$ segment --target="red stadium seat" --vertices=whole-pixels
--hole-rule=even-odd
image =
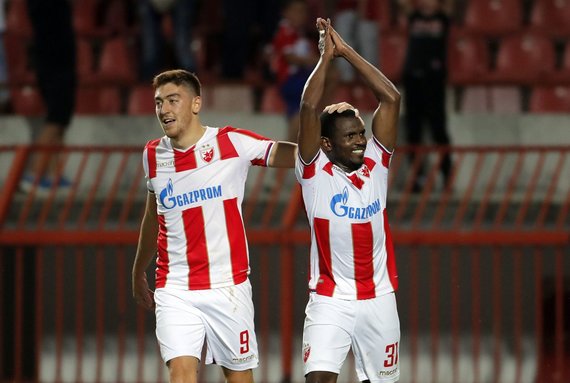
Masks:
[[[566,0],[535,0],[532,7],[531,12],[530,23],[532,27],[540,31],[547,33],[552,36],[565,37],[570,37],[570,1]]]
[[[74,2],[73,11],[73,24],[76,32],[79,37],[101,37],[105,35],[106,31],[102,27],[98,26],[97,18],[98,10],[98,0],[83,0],[80,2]]]
[[[261,102],[260,111],[261,113],[272,114],[281,114],[285,113],[286,108],[285,103],[280,95],[278,87],[273,85],[274,86],[268,86],[264,89]]]
[[[13,0],[9,2],[6,17],[6,32],[9,34],[14,34],[14,35],[30,37],[32,33],[32,30],[27,10],[27,4],[26,0]]]
[[[454,85],[463,85],[484,83],[487,79],[490,68],[490,57],[486,39],[482,37],[457,32],[451,34],[448,46],[448,55],[449,77],[450,83]]]
[[[540,86],[532,89],[529,110],[533,113],[570,113],[570,86],[562,86],[548,87]]]
[[[141,85],[137,85],[132,88],[129,95],[127,107],[127,113],[130,115],[153,115],[155,112],[154,91],[151,86]]]
[[[35,83],[35,74],[30,65],[30,60],[28,54],[28,40],[17,35],[11,34],[6,34],[4,38],[8,75],[8,82],[13,85],[31,84]]]
[[[79,38],[77,42],[77,73],[79,80],[81,84],[92,84],[96,82],[96,77],[94,68],[95,66],[95,59],[92,45],[90,39]]]
[[[407,36],[405,32],[396,30],[397,31],[384,31],[380,37],[380,59],[379,59],[381,71],[394,83],[399,83],[402,78],[402,71],[406,54],[407,44]]]
[[[134,63],[133,56],[129,42],[125,37],[115,37],[105,40],[100,55],[97,75],[101,81],[114,84],[124,84],[128,85],[133,84],[137,76],[137,71]]]
[[[121,113],[122,105],[120,94],[117,87],[81,87],[77,89],[75,113],[79,115],[116,115]]]
[[[498,36],[518,31],[522,25],[522,4],[520,0],[469,0],[465,12],[464,27],[474,32],[490,36]]]
[[[490,77],[495,83],[510,84],[519,84],[532,85],[544,80],[554,72],[556,59],[555,51],[553,42],[543,35],[530,33],[525,33],[506,37],[500,42],[497,54],[496,66]]]
[[[15,114],[26,116],[42,116],[45,112],[45,107],[41,96],[37,88],[32,86],[24,86],[20,87],[12,87],[10,91],[12,104]]]

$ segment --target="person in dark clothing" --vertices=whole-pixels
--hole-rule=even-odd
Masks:
[[[446,99],[447,59],[447,43],[450,24],[449,16],[440,0],[420,0],[417,6],[408,13],[409,38],[406,57],[403,72],[403,81],[405,98],[405,125],[408,144],[415,145],[421,144],[424,123],[430,131],[434,143],[447,146],[451,143],[447,130]],[[441,172],[443,177],[444,187],[448,187],[451,168],[451,155],[446,151],[441,162]],[[417,192],[421,191],[424,181],[424,169],[420,166],[414,186],[413,191]],[[415,153],[411,151],[410,160],[414,163]]]
[[[62,145],[65,131],[69,125],[75,109],[75,101],[77,85],[76,60],[76,40],[72,22],[72,6],[70,0],[28,0],[27,4],[29,16],[32,27],[32,42],[34,66],[38,88],[46,108],[46,117],[40,132],[33,143],[41,145]],[[35,184],[40,188],[50,188],[54,183],[60,186],[68,186],[69,182],[61,178],[57,180],[53,179],[55,156],[50,156],[44,151],[44,155],[35,155],[31,164],[31,173],[25,175],[20,185],[24,191],[28,191]]]

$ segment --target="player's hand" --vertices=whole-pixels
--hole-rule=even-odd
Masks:
[[[350,104],[346,102],[339,102],[341,103],[337,103],[329,105],[324,108],[323,112],[327,112],[331,114],[336,112],[341,113],[347,110],[353,110],[355,113],[356,117],[359,117],[359,110]]]
[[[348,50],[349,46],[342,38],[338,33],[330,24],[328,30],[332,40],[334,48],[334,55],[335,57],[344,56]]]
[[[319,34],[319,39],[318,46],[321,57],[331,60],[330,59],[334,58],[334,47],[329,32],[330,23],[330,19],[325,20],[321,18],[317,18],[316,24]]]
[[[148,282],[147,283],[146,273],[141,274],[143,275],[133,276],[132,283],[133,296],[136,302],[141,306],[146,309],[150,310],[154,309],[155,305],[154,299],[154,295],[153,291],[149,289]]]

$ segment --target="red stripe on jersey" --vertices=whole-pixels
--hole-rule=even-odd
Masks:
[[[248,258],[245,231],[242,218],[238,208],[237,198],[231,198],[233,199],[224,200],[223,203],[230,249],[233,279],[236,285],[245,281],[247,277],[248,267]]]
[[[382,164],[385,168],[389,168],[390,162],[391,154],[388,153],[384,151],[382,153]]]
[[[357,175],[356,173],[351,174],[353,175],[348,176],[348,178],[353,184],[353,185],[359,189],[361,189],[364,183]]]
[[[238,154],[232,142],[227,133],[234,130],[231,130],[235,128],[223,128],[218,132],[217,139],[218,144],[220,151],[220,156],[222,160],[231,158],[238,157]]]
[[[147,158],[149,170],[149,178],[151,179],[156,177],[157,164],[156,157],[156,148],[158,145],[160,141],[160,139],[154,139],[156,140],[149,141],[146,146],[147,150]]]
[[[369,299],[375,297],[375,286],[373,278],[374,273],[373,260],[373,235],[371,222],[355,223],[351,224],[354,262],[354,275],[357,293],[357,299]]]
[[[385,245],[387,256],[387,269],[390,281],[394,290],[398,290],[398,280],[399,282],[397,271],[395,256],[393,244],[390,227],[388,221],[387,211],[388,210],[384,209],[383,214],[384,221],[385,241]]]
[[[372,171],[376,164],[376,162],[372,159],[368,157],[365,157],[364,160],[364,164],[367,166],[368,170]]]
[[[269,157],[272,146],[273,148],[274,143],[271,143],[267,148],[263,159],[255,159],[251,161],[252,165],[257,166],[262,166],[266,167],[269,166]]]
[[[174,164],[176,172],[180,172],[190,170],[197,168],[196,153],[193,147],[184,152],[178,150],[174,150]]]
[[[316,161],[313,161],[311,164],[307,165],[303,165],[303,171],[302,178],[305,179],[309,179],[315,176],[316,170]]]
[[[165,215],[158,215],[158,222],[159,224],[157,242],[158,257],[156,263],[156,276],[155,287],[160,288],[164,287],[166,283],[166,279],[169,272],[169,260],[167,248],[167,232],[165,220]]]
[[[380,142],[374,137],[373,140],[377,147],[381,149],[382,153],[382,165],[387,168],[389,168],[390,160],[392,153],[388,152]]]
[[[329,220],[315,217],[313,225],[315,233],[315,237],[317,244],[319,260],[319,277],[316,289],[317,294],[328,296],[332,296],[336,285],[332,271],[332,261],[330,245],[330,239]]]
[[[189,269],[188,280],[189,278],[188,286],[189,290],[210,289],[209,261],[205,231],[205,224],[201,206],[183,210],[182,215],[186,240],[186,256]]]
[[[332,176],[333,174],[332,170],[333,164],[332,162],[328,162],[323,168],[324,171],[328,173],[328,174]]]
[[[233,132],[245,135],[259,140],[270,141],[270,139],[266,137],[248,130],[236,128],[230,126],[226,126],[226,127],[220,129],[217,135],[226,134],[230,132]]]

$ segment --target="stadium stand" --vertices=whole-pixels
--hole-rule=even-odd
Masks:
[[[491,81],[495,83],[506,84],[533,85],[545,80],[555,69],[556,57],[554,46],[551,40],[541,34],[525,31],[522,33],[507,36],[500,40],[496,60],[496,66],[489,76]]]
[[[481,84],[487,81],[490,68],[490,57],[486,39],[480,36],[466,33],[455,29],[451,33],[448,50],[449,80],[452,85]]]
[[[114,115],[122,113],[122,99],[118,87],[114,86],[106,86],[104,87],[98,86],[96,87],[79,87],[76,96],[76,106],[75,111],[77,115]]]
[[[521,29],[523,18],[522,2],[518,0],[468,0],[465,12],[464,21],[464,27],[473,32],[488,36],[500,36],[515,32]]]
[[[549,34],[550,36],[568,38],[570,35],[570,2],[563,0],[535,0],[533,3],[530,14],[530,25],[537,30]]]
[[[570,2],[559,0],[462,0],[458,2],[448,48],[449,84],[460,96],[454,103],[457,111],[499,113],[533,112],[529,109],[532,86],[544,86],[570,85]],[[150,101],[147,106],[139,107],[138,95],[139,77],[137,62],[139,46],[139,27],[127,0],[85,0],[75,4],[73,17],[78,39],[78,73],[81,86],[117,86],[120,90],[124,113],[145,114],[154,110]],[[201,5],[199,11],[207,18],[201,18],[196,27],[193,48],[197,56],[200,79],[213,90],[207,100],[214,108],[234,110],[241,108],[267,113],[281,113],[283,107],[277,90],[271,81],[257,81],[261,75],[257,67],[248,68],[243,79],[230,86],[219,82],[219,37],[223,24],[218,0]],[[32,69],[33,59],[30,55],[31,35],[25,0],[8,0],[7,29],[5,35],[10,87],[18,93],[30,94],[29,88],[17,88],[36,85]],[[380,67],[391,80],[400,85],[407,44],[406,22],[399,14],[394,0],[378,0],[381,30],[379,42]],[[333,98],[360,101],[361,92],[356,88],[348,91],[337,89]],[[167,36],[173,35],[172,27],[166,19],[164,30]],[[313,0],[311,9],[323,11],[322,3]],[[21,111],[37,111],[37,107],[20,107],[16,108]],[[243,95],[237,103],[236,93]],[[364,109],[369,109],[373,106],[369,102]]]
[[[530,112],[537,113],[570,113],[570,86],[536,86],[532,91],[530,101]]]

